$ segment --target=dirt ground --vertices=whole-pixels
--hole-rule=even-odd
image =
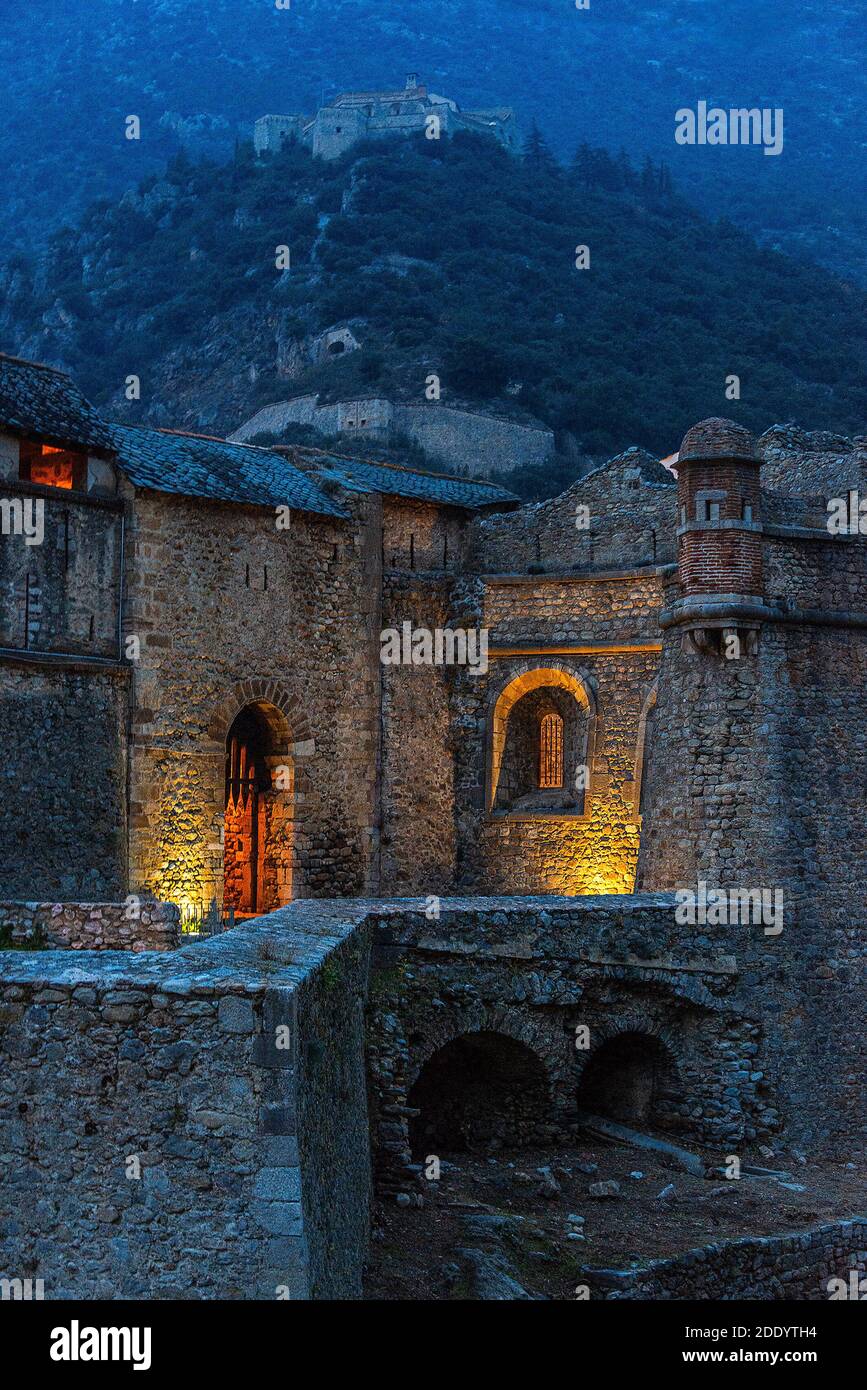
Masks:
[[[797,1231],[836,1218],[862,1214],[867,1206],[863,1173],[853,1165],[856,1154],[843,1154],[837,1163],[804,1162],[788,1150],[741,1155],[742,1162],[785,1171],[801,1190],[791,1190],[776,1179],[691,1176],[669,1156],[595,1139],[583,1146],[440,1155],[441,1175],[437,1182],[420,1178],[421,1205],[400,1205],[395,1194],[378,1200],[365,1297],[372,1300],[444,1300],[531,1295],[557,1299],[573,1298],[583,1264],[619,1269],[723,1239]],[[475,1277],[467,1278],[467,1259],[455,1251],[486,1246],[485,1231],[496,1232],[494,1264],[509,1270],[504,1280],[494,1267],[485,1293]],[[606,1198],[591,1197],[588,1186],[610,1178],[620,1185],[619,1195]],[[724,1155],[694,1148],[709,1166],[722,1167]],[[510,1294],[509,1277],[515,1278],[517,1289]]]

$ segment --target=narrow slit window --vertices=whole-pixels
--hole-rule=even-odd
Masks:
[[[539,744],[539,789],[559,788],[563,786],[564,759],[563,754],[563,720],[557,712],[544,715],[540,723]]]

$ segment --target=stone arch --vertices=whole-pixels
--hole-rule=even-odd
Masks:
[[[483,1031],[461,1035],[435,1053],[423,1069],[408,1096],[410,1152],[415,1159],[424,1159],[427,1153],[466,1149],[492,1143],[520,1145],[532,1140],[545,1122],[548,1102],[547,1074],[533,1050],[506,1034]]]
[[[587,714],[586,738],[582,759],[592,771],[598,720],[595,686],[589,675],[560,660],[545,660],[543,665],[528,660],[511,669],[511,673],[499,687],[494,687],[489,696],[489,709],[486,766],[486,806],[489,812],[494,809],[499,784],[510,714],[518,701],[531,692],[547,688],[566,691]]]
[[[578,1054],[576,1101],[578,1109],[602,1114],[627,1123],[652,1124],[664,1128],[673,1127],[684,1088],[682,1047],[674,1034],[641,1011],[632,1011],[609,1025],[594,1026],[591,1032],[591,1048]]]
[[[518,1146],[538,1139],[541,1128],[549,1122],[552,1099],[550,1071],[538,1049],[519,1034],[527,1030],[482,1027],[455,1031],[451,1038],[428,1050],[426,1060],[419,1065],[407,1092],[408,1122],[407,1139],[410,1152],[416,1160],[429,1152],[469,1148],[492,1143]]]
[[[218,885],[224,885],[227,850],[225,841],[227,809],[225,761],[227,740],[237,720],[248,711],[261,723],[264,739],[264,760],[272,781],[266,814],[273,819],[273,849],[275,861],[269,869],[274,882],[269,909],[304,895],[303,866],[300,861],[298,846],[303,834],[301,810],[305,803],[315,751],[315,743],[308,718],[292,688],[283,681],[255,677],[236,683],[216,708],[208,724],[208,735],[214,746],[216,826],[220,831],[221,850],[217,876]]]
[[[639,720],[633,775],[633,814],[637,819],[641,813],[641,800],[649,750],[647,739],[647,726],[655,711],[658,693],[658,676],[649,688],[643,704]]]
[[[368,1059],[373,1110],[378,1181],[389,1188],[413,1181],[407,1098],[422,1071],[434,1054],[459,1037],[482,1032],[498,1033],[531,1048],[546,1074],[549,1105],[547,1117],[552,1133],[561,1131],[574,1115],[574,1072],[572,1036],[563,1031],[562,1020],[550,1014],[532,1013],[512,1005],[485,1004],[479,1001],[453,1008],[424,1009],[420,1015],[400,1018],[390,1012],[375,1014],[369,1037]]]
[[[509,1008],[488,1008],[478,1005],[470,1009],[463,1009],[459,1017],[447,1013],[437,1022],[427,1025],[418,1045],[411,1049],[407,1064],[405,1078],[407,1090],[415,1083],[422,1069],[435,1053],[461,1036],[482,1031],[500,1033],[531,1048],[537,1055],[547,1073],[552,1087],[556,1082],[560,1073],[556,1063],[556,1050],[552,1043],[552,1030],[539,1019]]]
[[[274,679],[253,677],[236,683],[224,697],[214,711],[208,725],[208,736],[222,746],[232,723],[243,708],[251,703],[270,707],[283,717],[286,730],[296,745],[311,742],[313,737],[309,721],[301,703],[293,689],[288,683]]]

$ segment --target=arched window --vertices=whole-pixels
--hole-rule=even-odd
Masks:
[[[543,715],[539,727],[539,789],[561,788],[563,784],[564,765],[563,742],[563,719],[558,713],[554,712]]]

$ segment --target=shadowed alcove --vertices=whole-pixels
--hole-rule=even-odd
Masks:
[[[533,1142],[537,1127],[544,1123],[549,1102],[549,1089],[545,1068],[534,1051],[527,1045],[499,1032],[482,1031],[463,1035],[444,1045],[427,1061],[409,1094],[408,1104],[420,1113],[410,1119],[410,1145],[414,1156],[423,1158],[430,1153],[466,1151],[484,1147],[519,1146]]]
[[[664,1044],[654,1036],[636,1031],[621,1033],[603,1043],[589,1058],[580,1079],[577,1102],[579,1111],[626,1123],[663,1128],[670,1127],[672,1117],[671,1108],[678,1095],[678,1078],[674,1059]]]

